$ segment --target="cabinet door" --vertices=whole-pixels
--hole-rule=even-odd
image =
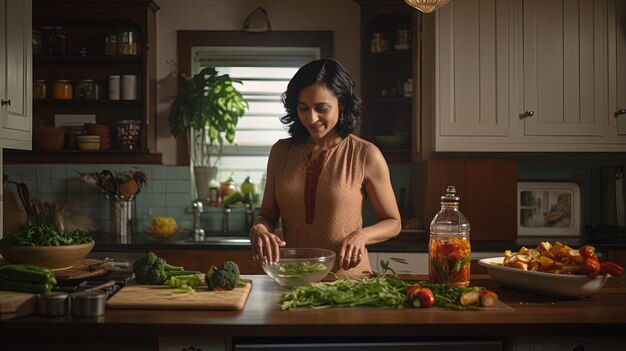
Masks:
[[[623,63],[626,63],[626,30],[621,29],[616,31],[616,71],[617,75],[616,80],[617,87],[616,98],[616,104],[613,106],[615,110],[614,114],[616,120],[618,136],[626,137],[626,65]],[[616,16],[615,16],[617,23],[616,28],[625,28],[626,24],[626,1],[616,1]]]
[[[509,116],[510,106],[509,92],[510,52],[509,45],[510,39],[509,0],[452,1],[436,12],[437,16],[436,36],[437,40],[437,87],[436,91],[437,139],[441,136],[474,136],[478,137],[497,136],[508,136],[510,120]],[[466,139],[467,144],[473,142]]]
[[[614,111],[609,108],[609,96],[614,93],[615,87],[608,83],[614,79],[609,68],[610,54],[614,52],[615,42],[608,39],[614,36],[614,1],[524,0],[523,7],[524,88],[524,110],[518,113],[533,112],[525,116],[524,131],[526,136],[606,136],[609,118],[613,118]]]
[[[31,20],[31,1],[13,0],[0,0],[0,6],[3,12],[2,16],[4,24],[1,28],[4,32],[2,37],[4,41],[3,46],[4,51],[0,55],[4,61],[0,63],[3,74],[1,82],[0,94],[5,101],[5,105],[2,108],[2,119],[0,129],[0,146],[7,148],[31,149],[32,97]]]

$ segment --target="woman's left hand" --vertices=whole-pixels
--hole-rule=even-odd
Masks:
[[[338,259],[341,265],[342,269],[347,270],[355,267],[362,261],[363,257],[366,253],[366,249],[365,247],[367,240],[365,234],[360,229],[351,233],[342,243],[342,245],[339,251]]]

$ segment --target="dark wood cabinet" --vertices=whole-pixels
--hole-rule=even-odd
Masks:
[[[503,159],[433,159],[424,161],[424,171],[420,175],[418,191],[418,198],[423,200],[418,202],[418,217],[423,218],[426,228],[432,219],[441,208],[440,199],[449,185],[455,186],[457,194],[460,198],[459,208],[471,225],[470,236],[471,241],[505,241],[514,242],[517,238],[516,200],[517,196],[517,164],[515,160]]]
[[[65,148],[51,152],[37,147],[37,139],[33,143],[33,151],[5,151],[5,163],[61,162],[66,163],[125,163],[132,159],[134,163],[161,163],[161,155],[156,152],[156,11],[160,8],[152,1],[143,0],[131,1],[110,0],[82,1],[73,0],[67,1],[33,0],[33,29],[37,46],[33,56],[33,80],[45,80],[47,93],[44,98],[33,99],[33,123],[35,129],[37,124],[53,127],[56,114],[83,114],[96,116],[96,123],[109,126],[110,146],[109,150],[87,151]],[[109,99],[109,76],[135,76],[135,99]],[[131,151],[125,148],[117,138],[117,123],[124,120],[140,120],[139,142]],[[79,99],[77,82],[87,79],[92,80],[98,85],[98,99]],[[59,99],[54,97],[54,82],[67,79],[72,86],[73,94],[71,99]],[[131,44],[122,45],[128,32],[133,36]],[[43,137],[35,133],[34,138]]]
[[[402,1],[355,1],[361,5],[361,94],[363,101],[363,123],[360,130],[360,136],[375,143],[381,150],[389,163],[409,163],[416,159],[419,132],[416,100],[417,92],[417,65],[418,41],[416,37],[418,30],[419,12]]]

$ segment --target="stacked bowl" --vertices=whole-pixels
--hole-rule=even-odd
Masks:
[[[100,137],[99,142],[99,146],[100,150],[108,150],[110,147],[110,131],[108,126],[102,124],[88,123],[84,125],[88,134],[93,135],[97,135]]]
[[[76,144],[78,149],[86,151],[95,151],[100,150],[100,135],[77,135],[76,138]]]

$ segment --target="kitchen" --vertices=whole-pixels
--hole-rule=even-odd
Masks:
[[[364,31],[369,2],[339,1],[319,1],[312,5],[294,1],[181,1],[155,1],[159,8],[154,12],[156,53],[150,68],[155,79],[153,92],[154,134],[150,151],[162,156],[156,163],[119,157],[97,164],[64,154],[50,154],[30,163],[23,153],[12,157],[5,153],[4,172],[11,179],[28,184],[33,195],[46,201],[74,201],[80,203],[77,213],[94,219],[99,228],[108,228],[108,200],[99,190],[85,187],[75,171],[89,173],[106,169],[123,172],[135,165],[149,176],[148,183],[136,198],[141,229],[147,227],[151,216],[165,215],[173,217],[183,226],[191,226],[193,218],[191,194],[194,188],[189,167],[180,152],[185,150],[170,134],[167,124],[169,107],[176,90],[176,83],[172,76],[171,61],[178,62],[176,30],[240,30],[247,15],[260,5],[268,12],[273,31],[305,30],[334,32],[333,54],[351,71],[364,95],[371,97],[381,89],[371,62],[365,60],[371,37]],[[435,129],[431,120],[423,116],[435,116],[434,94],[434,70],[424,69],[416,71],[414,92],[422,92],[423,106],[413,105],[415,120],[411,121],[414,138],[408,152],[389,152],[393,184],[398,196],[401,188],[408,189],[404,204],[410,216],[427,225],[438,209],[440,196],[448,183],[456,185],[461,197],[461,209],[472,224],[473,248],[476,253],[500,253],[517,239],[516,198],[518,180],[574,181],[581,185],[582,226],[607,226],[606,183],[612,169],[624,164],[623,142],[604,145],[595,141],[586,147],[569,141],[559,150],[553,145],[544,149],[520,148],[519,135],[495,149],[486,141],[484,149],[454,148],[454,144],[474,139],[454,131],[454,124],[440,152],[434,149]],[[192,247],[170,247],[154,242],[133,243],[121,248],[104,232],[93,253],[104,257],[112,253],[132,255],[149,248],[158,251],[173,262],[183,251],[189,265],[204,269],[208,249],[216,249],[215,260],[220,261],[227,257],[241,257],[242,272],[260,273],[259,267],[248,259],[247,248],[235,245],[221,246],[194,243]],[[415,263],[408,272],[424,273],[425,234],[408,231],[399,237],[396,245],[392,242],[371,253],[382,259],[402,255]],[[602,245],[598,246],[611,259],[624,265],[623,233],[598,233]],[[217,232],[221,229],[222,212],[209,207],[203,217],[216,218],[205,224]],[[244,222],[242,210],[231,215],[233,232],[242,230]],[[425,44],[434,46],[434,36],[424,36]],[[531,137],[530,144],[544,145],[536,137]],[[514,134],[520,132],[512,122],[508,122]],[[434,24],[423,17],[425,29]],[[371,113],[383,107],[378,105],[370,108]],[[396,6],[409,6],[398,0]],[[409,23],[415,19],[416,15],[409,15]],[[425,54],[424,60],[435,58]],[[510,6],[511,13],[519,8]],[[181,330],[172,334],[185,335]],[[112,155],[102,154],[102,160]],[[576,133],[578,139],[587,138]],[[345,335],[356,335],[355,330]],[[125,154],[134,158],[138,154]]]

